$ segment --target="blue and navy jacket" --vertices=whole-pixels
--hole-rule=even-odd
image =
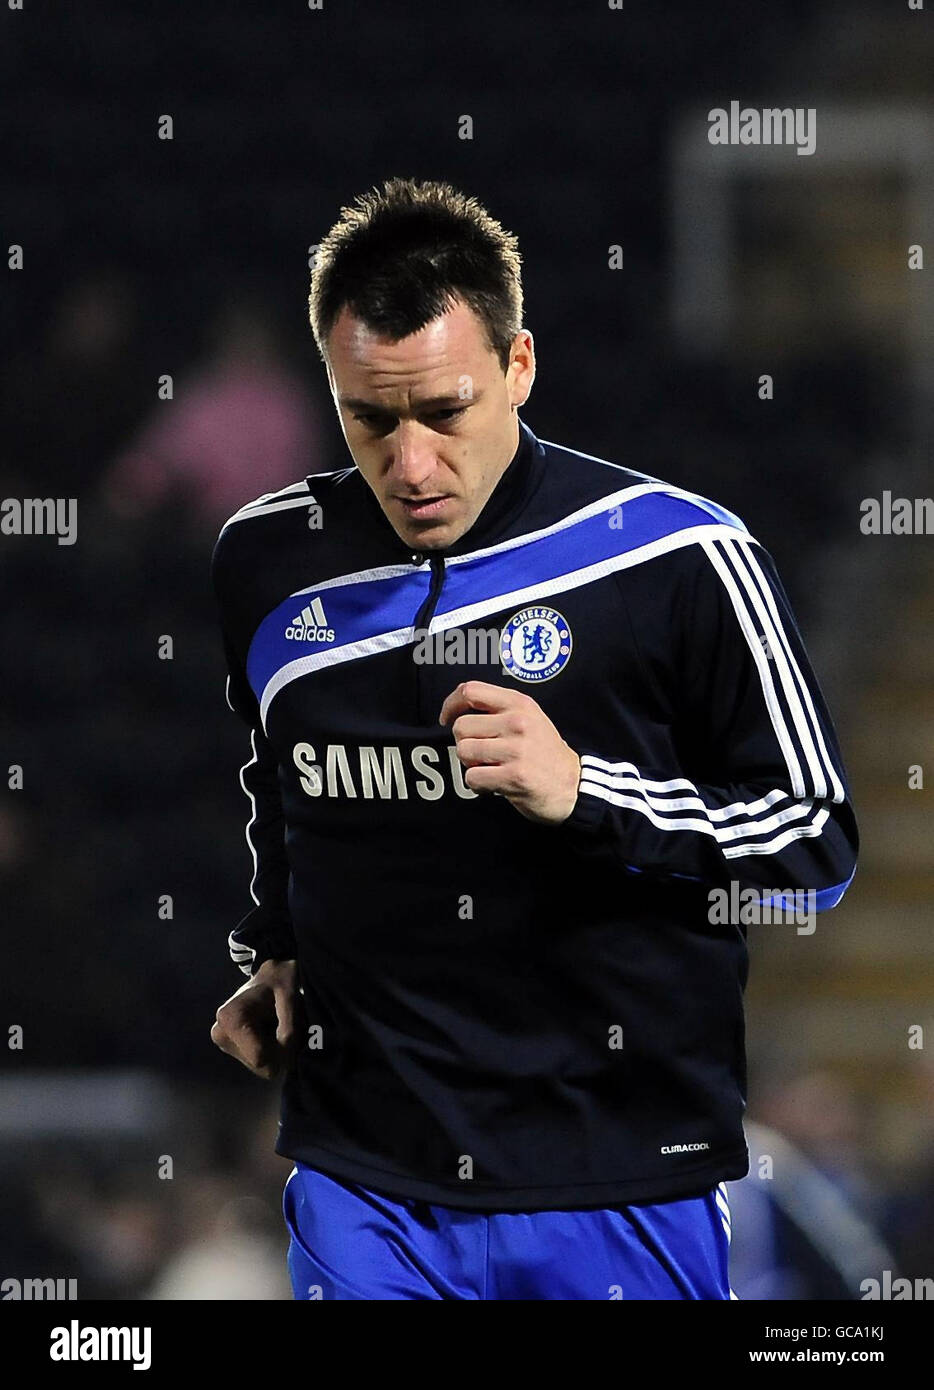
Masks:
[[[229,937],[232,958],[248,976],[266,959],[297,959],[309,1035],[285,1074],[277,1152],[381,1192],[464,1208],[510,1210],[611,1205],[694,1194],[746,1173],[744,1009],[747,906],[833,908],[853,877],[859,841],[843,763],[827,708],[772,559],[733,513],[663,481],[539,439],[521,420],[519,447],[474,525],[444,553],[411,553],[356,467],[315,475],[241,508],[220,531],[212,567],[229,670],[228,701],[251,729],[252,757],[240,776],[252,806],[247,838],[254,855],[253,906]],[[577,801],[566,822],[548,826],[523,818],[503,796],[471,792],[439,712],[445,697],[466,678],[495,682],[530,693],[583,761]],[[493,628],[503,636],[496,665],[471,632]],[[425,660],[424,633],[439,634],[444,660]]]

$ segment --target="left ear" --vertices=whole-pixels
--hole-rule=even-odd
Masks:
[[[534,343],[531,333],[525,329],[521,329],[514,339],[509,369],[511,375],[510,392],[511,403],[514,408],[519,408],[525,404],[530,395],[535,376],[535,364]]]

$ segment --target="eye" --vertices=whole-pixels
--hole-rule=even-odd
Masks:
[[[395,417],[374,412],[360,412],[353,415],[354,420],[364,424],[367,428],[378,431],[385,432],[395,427]],[[423,418],[436,423],[448,423],[458,418],[465,413],[466,406],[442,409],[428,414]]]
[[[391,427],[392,422],[390,417],[374,413],[362,413],[355,414],[353,418],[371,428],[386,429]]]

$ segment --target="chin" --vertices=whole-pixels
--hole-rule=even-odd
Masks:
[[[444,549],[454,543],[459,538],[455,528],[438,526],[428,529],[420,533],[407,534],[404,539],[413,550],[431,551]]]
[[[404,541],[414,550],[438,550],[443,549],[457,542],[467,529],[462,523],[449,521],[420,528],[414,527],[408,528],[401,534]]]

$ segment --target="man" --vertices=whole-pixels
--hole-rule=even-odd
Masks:
[[[231,935],[231,953],[250,981],[220,1008],[211,1038],[261,1077],[285,1070],[277,1152],[296,1161],[284,1192],[295,1297],[357,1299],[728,1299],[726,1182],[746,1174],[743,993],[748,965],[743,925],[713,906],[741,889],[777,911],[788,893],[810,894],[817,910],[836,905],[854,874],[858,835],[832,725],[772,561],[731,512],[658,480],[538,439],[518,416],[534,380],[533,338],[524,328],[517,243],[478,203],[443,184],[393,180],[347,207],[320,247],[312,277],[311,320],[354,466],[261,497],[235,514],[220,534],[212,563],[230,672],[228,700],[252,728],[253,756],[242,777],[253,804],[254,908]]]

